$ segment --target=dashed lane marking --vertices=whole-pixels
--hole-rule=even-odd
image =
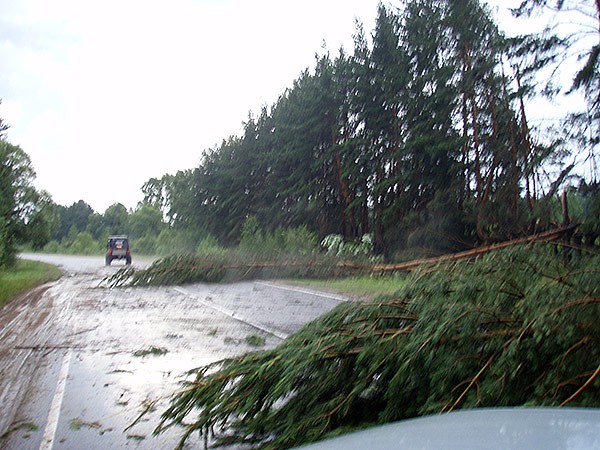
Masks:
[[[319,297],[327,298],[339,301],[348,301],[348,298],[340,295],[326,293],[310,290],[290,286],[286,286],[265,282],[259,281],[255,281],[256,284],[262,285],[273,288],[295,292],[300,293],[311,295]]]
[[[216,304],[206,301],[194,294],[180,287],[173,287],[174,290],[182,294],[193,298],[202,304],[208,307],[218,311],[236,320],[244,323],[262,331],[272,335],[284,341],[289,335],[278,330],[269,327],[263,324],[249,320],[236,314],[235,312]]]

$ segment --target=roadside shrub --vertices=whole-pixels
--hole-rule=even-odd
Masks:
[[[216,239],[212,235],[208,235],[201,240],[196,249],[196,254],[210,258],[225,259],[230,252],[231,251],[221,246]]]
[[[194,252],[196,245],[185,232],[180,231],[169,228],[161,231],[157,239],[156,252],[159,255],[168,256],[180,253],[185,253]]]
[[[316,233],[310,231],[307,226],[302,226],[295,228],[279,228],[271,233],[261,231],[257,218],[251,216],[243,224],[240,243],[237,250],[241,258],[248,259],[278,261],[309,257],[318,254],[319,250],[318,243],[318,239]]]
[[[250,216],[243,222],[239,246],[239,249],[243,251],[252,252],[256,254],[260,254],[264,252],[265,242],[264,236],[259,226],[258,219],[254,216]]]
[[[50,253],[58,253],[60,248],[60,244],[55,240],[52,240],[44,246],[43,251],[43,252]]]
[[[49,242],[43,247],[42,251],[46,253],[61,254],[84,255],[101,255],[104,251],[104,242],[96,240],[89,232],[85,231],[83,232],[75,233],[71,233],[60,242],[53,240]]]
[[[102,252],[102,247],[100,243],[93,238],[89,232],[79,232],[73,242],[68,245],[67,248],[68,253],[72,254],[85,255],[91,255],[98,254]]]
[[[339,258],[353,260],[363,260],[376,261],[377,257],[373,256],[373,239],[372,235],[368,234],[363,235],[359,241],[349,241],[344,239],[344,237],[338,234],[327,235],[321,242],[321,244],[325,249],[327,254],[338,257]]]
[[[305,256],[317,254],[319,251],[319,243],[317,234],[311,231],[305,226],[300,226],[300,227],[289,229],[283,229],[278,232],[282,234],[282,239],[284,248],[289,254],[301,256]]]
[[[155,255],[157,252],[157,243],[158,245],[157,237],[152,235],[145,235],[130,241],[131,249],[133,253],[141,254],[146,255]]]

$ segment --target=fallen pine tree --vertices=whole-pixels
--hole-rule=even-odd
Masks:
[[[234,252],[225,257],[221,254],[218,258],[196,254],[177,254],[155,261],[149,268],[138,270],[129,266],[104,279],[110,287],[129,286],[173,285],[197,282],[209,282],[238,281],[244,279],[269,278],[331,278],[362,274],[371,274],[397,272],[409,272],[423,266],[475,258],[490,252],[526,243],[555,241],[574,231],[578,225],[566,227],[513,240],[479,247],[457,253],[410,261],[398,264],[372,264],[341,261],[323,254],[319,259],[303,259],[276,261],[246,261]]]
[[[146,269],[137,270],[133,267],[127,267],[120,270],[103,280],[111,287],[132,286],[148,286],[171,285],[199,282],[227,282],[261,278],[307,278],[334,277],[357,272],[355,268],[348,269],[325,257],[318,262],[313,260],[271,262],[267,261],[255,261],[243,262],[235,260],[235,254],[231,255],[231,260],[218,260],[195,254],[177,254],[156,261]]]
[[[600,256],[588,253],[572,254],[566,259],[554,244],[518,245],[480,256],[477,260],[445,261],[435,266],[425,265],[411,273],[410,282],[395,295],[367,303],[347,302],[299,331],[274,349],[228,359],[190,371],[181,391],[175,394],[156,432],[175,426],[183,426],[181,448],[191,433],[213,433],[221,443],[251,442],[254,447],[278,449],[288,448],[353,429],[460,408],[536,405],[600,406]]]

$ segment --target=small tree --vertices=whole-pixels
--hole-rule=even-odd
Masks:
[[[30,244],[34,250],[40,249],[50,242],[53,231],[59,227],[60,220],[56,211],[55,205],[49,193],[44,191],[39,193],[35,208],[26,226],[24,240]]]
[[[32,185],[35,174],[29,157],[20,147],[10,144],[4,140],[0,140],[0,267],[13,265],[16,257],[16,242],[24,235],[24,226],[29,220],[35,210],[35,203],[38,196]]]
[[[138,239],[144,236],[157,236],[164,227],[164,223],[162,221],[162,214],[159,208],[147,204],[143,204],[129,215],[129,222],[130,236],[133,238]]]
[[[114,234],[127,234],[129,225],[129,219],[127,210],[125,206],[120,203],[115,203],[107,208],[104,214],[104,219],[105,225],[109,233]]]

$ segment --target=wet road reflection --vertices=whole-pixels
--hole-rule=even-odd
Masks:
[[[47,255],[25,255],[60,265],[67,274],[35,301],[30,299],[20,306],[25,313],[15,320],[23,325],[18,339],[11,333],[0,340],[2,370],[14,372],[13,379],[21,380],[23,394],[12,400],[15,405],[0,405],[4,411],[13,411],[2,433],[8,430],[6,437],[0,441],[1,448],[38,449],[101,449],[114,448],[169,449],[176,447],[180,430],[172,429],[158,436],[152,434],[168,402],[169,395],[177,390],[185,371],[220,359],[275,346],[308,321],[331,309],[343,299],[333,295],[308,292],[262,282],[248,282],[225,285],[196,284],[177,287],[107,289],[100,282],[106,275],[118,270],[118,266],[105,267],[102,258],[84,258]],[[16,341],[24,350],[29,342],[29,356],[18,372],[8,363]],[[264,344],[257,348],[249,344],[251,336],[259,336]],[[202,448],[203,440],[189,440],[190,448]],[[31,320],[39,316],[40,308],[45,308],[47,320]],[[132,426],[137,417],[146,409],[148,414]]]

